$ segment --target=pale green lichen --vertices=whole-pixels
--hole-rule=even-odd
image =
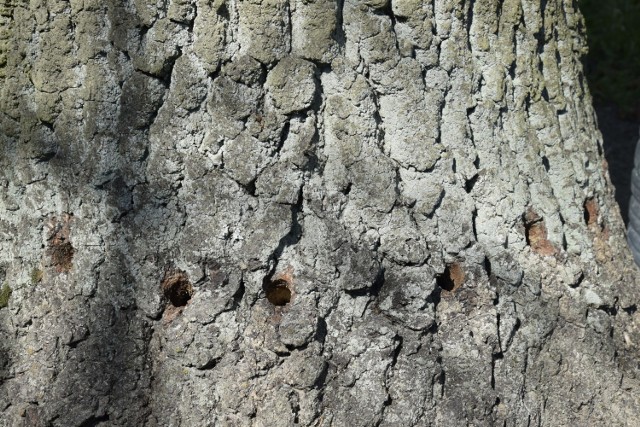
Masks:
[[[3,283],[2,289],[0,289],[0,309],[6,307],[8,304],[9,299],[12,293],[12,289],[7,283]]]
[[[44,274],[44,271],[40,269],[36,268],[34,268],[31,273],[31,280],[32,284],[36,284],[40,282],[41,282],[42,279]]]

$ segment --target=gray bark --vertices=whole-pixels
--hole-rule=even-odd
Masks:
[[[640,143],[637,143],[635,149],[634,162],[634,166],[632,170],[630,179],[631,195],[629,199],[629,207],[628,216],[629,220],[628,229],[628,242],[635,261],[637,265],[640,265]]]
[[[574,0],[431,0],[319,0],[17,1],[0,2],[0,138],[0,280],[0,425],[57,426],[287,426],[636,425],[639,413],[638,368],[639,346],[637,272],[630,256],[602,154],[602,144],[579,58],[586,52],[583,21]]]

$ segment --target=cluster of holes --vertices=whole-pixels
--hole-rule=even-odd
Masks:
[[[173,307],[181,307],[186,305],[193,295],[193,288],[186,273],[180,270],[169,270],[162,281],[161,287],[164,297],[170,302]],[[291,284],[287,277],[281,277],[276,279],[266,279],[263,284],[263,288],[268,301],[275,306],[284,306],[290,303],[292,298]]]
[[[269,302],[275,306],[285,306],[291,301],[292,295],[290,283],[285,279],[279,278],[281,279],[270,280],[266,280],[263,285],[266,297]]]
[[[168,272],[162,282],[161,287],[165,298],[175,307],[181,307],[186,305],[193,295],[193,288],[185,272],[179,270]]]
[[[455,262],[446,266],[444,272],[440,275],[436,276],[436,282],[439,287],[446,291],[451,292],[456,290],[461,287],[465,279],[465,275],[463,270],[460,264]]]

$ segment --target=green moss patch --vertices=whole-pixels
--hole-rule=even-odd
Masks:
[[[0,290],[0,309],[6,307],[8,304],[9,299],[12,293],[12,290],[10,286],[6,283],[5,282]]]
[[[43,276],[44,274],[43,270],[36,268],[34,268],[31,273],[31,280],[32,284],[36,284],[42,281]]]

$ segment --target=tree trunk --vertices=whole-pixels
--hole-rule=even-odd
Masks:
[[[574,0],[433,0],[312,0],[30,1],[1,0],[0,121],[2,139],[0,213],[0,426],[289,426],[633,425],[640,414],[637,271],[629,254],[602,153],[602,143],[579,58],[586,52],[583,21]]]

